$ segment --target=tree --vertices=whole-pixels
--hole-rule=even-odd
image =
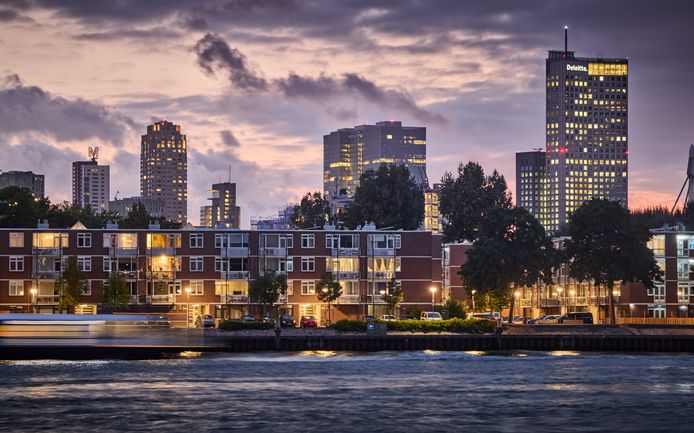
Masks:
[[[662,272],[658,266],[652,251],[645,245],[651,236],[648,230],[643,224],[639,224],[629,212],[617,202],[604,199],[593,198],[580,206],[569,217],[568,231],[570,238],[565,244],[565,259],[570,261],[569,275],[581,281],[592,280],[596,286],[603,285],[607,288],[609,322],[613,324],[615,319],[613,290],[616,282],[623,283],[641,281],[646,288],[652,288],[655,281],[662,281]]]
[[[461,241],[468,240],[473,241],[479,236],[479,231],[486,214],[494,207],[511,208],[511,200],[504,177],[495,170],[491,175],[486,176],[481,166],[475,162],[469,162],[465,165],[459,164],[456,178],[449,172],[445,173],[441,181],[442,186],[439,195],[439,209],[444,221],[444,237],[450,241]]]
[[[102,305],[111,306],[122,306],[127,305],[130,301],[130,289],[127,283],[123,278],[120,272],[112,271],[104,285],[101,300]]]
[[[336,281],[332,273],[324,273],[316,287],[318,300],[327,304],[328,316],[328,321],[331,322],[331,304],[339,298],[344,293],[339,281]]]
[[[402,302],[404,298],[403,290],[401,284],[393,278],[387,282],[385,292],[381,297],[386,304],[388,309],[388,314],[391,314],[391,312],[395,312],[398,304]]]
[[[278,274],[275,270],[265,269],[263,273],[254,280],[249,289],[249,294],[251,298],[262,304],[271,308],[279,301],[280,296],[286,294],[287,290],[287,277],[283,274]]]
[[[549,285],[552,281],[552,269],[555,259],[553,245],[540,223],[527,210],[520,208],[494,208],[486,213],[485,219],[480,228],[479,235],[468,255],[466,263],[462,265],[459,272],[468,291],[475,289],[483,297],[487,295],[500,299],[510,299],[509,323],[513,320],[514,298],[511,294],[511,288],[529,286],[542,279]]]
[[[15,186],[11,186],[0,189],[0,227],[9,228],[23,228],[36,227],[37,221],[45,216],[46,207],[45,204],[45,199],[35,198],[29,189]]]
[[[151,215],[149,213],[144,205],[140,202],[136,202],[132,207],[125,218],[123,218],[120,224],[120,228],[131,229],[147,229],[152,219]]]
[[[304,229],[317,228],[322,229],[327,222],[331,220],[329,203],[324,198],[320,192],[307,192],[301,200],[300,204],[294,207],[291,221],[294,228]]]
[[[74,312],[74,308],[79,304],[82,292],[86,282],[83,272],[79,270],[76,256],[70,256],[67,261],[67,265],[61,279],[57,283],[57,289],[60,296],[60,300],[58,308],[61,312],[65,310],[69,312]]]
[[[411,176],[408,168],[403,165],[390,165],[382,164],[376,171],[368,170],[361,175],[359,185],[356,190],[353,202],[348,204],[341,215],[344,225],[352,229],[369,221],[373,221],[378,228],[389,227],[395,229],[416,230],[422,222],[424,217],[424,199],[423,192],[417,185]]]
[[[466,303],[463,301],[450,298],[446,302],[440,309],[448,312],[448,318],[456,318],[467,319],[467,312],[468,308]]]

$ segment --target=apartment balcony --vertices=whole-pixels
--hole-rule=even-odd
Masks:
[[[393,248],[378,248],[374,247],[374,248],[370,247],[367,247],[367,255],[370,256],[375,256],[392,257],[396,255],[395,249]]]
[[[131,295],[129,304],[138,304],[139,302],[139,296],[137,295]]]
[[[392,271],[382,271],[380,272],[367,272],[366,278],[369,280],[389,280],[393,278],[394,276],[394,272]]]
[[[57,256],[61,255],[61,248],[57,247],[34,247],[32,251],[33,251],[33,254],[41,256]]]
[[[60,295],[44,295],[39,294],[37,297],[36,301],[38,305],[45,305],[58,304],[60,301]]]
[[[561,305],[560,300],[555,298],[552,298],[548,299],[541,299],[540,302],[540,307],[560,307]]]
[[[137,279],[138,275],[138,272],[136,271],[119,271],[120,274],[123,279],[129,280],[133,280]]]
[[[261,256],[284,257],[288,255],[288,250],[284,247],[261,247],[259,250],[259,255]]]
[[[175,298],[173,294],[170,294],[166,295],[148,295],[146,298],[147,303],[152,304],[173,304]]]
[[[147,279],[150,280],[158,281],[167,280],[173,280],[175,277],[175,272],[173,271],[149,271],[151,272],[147,272]]]
[[[359,255],[359,249],[358,247],[356,248],[332,248],[331,250],[331,254],[332,256],[349,257],[358,257]]]
[[[339,304],[359,304],[362,297],[358,294],[349,294],[347,295],[343,295],[338,298],[336,303]]]
[[[248,303],[248,296],[244,295],[220,295],[220,303],[225,304],[244,304]]]
[[[342,280],[359,280],[361,274],[357,271],[343,271],[335,272],[337,271],[332,271],[333,276],[337,279]]]
[[[151,248],[147,248],[146,255],[149,256],[174,256],[176,248],[172,247],[149,247]]]
[[[223,257],[249,257],[249,247],[221,247],[219,254]]]
[[[385,304],[385,301],[383,300],[381,295],[380,294],[378,295],[368,295],[367,298],[367,303],[370,304]]]
[[[533,306],[532,303],[532,299],[520,299],[520,307],[523,308],[530,308]]]
[[[55,280],[60,279],[61,272],[60,271],[38,270],[35,275],[37,279],[44,279]]]
[[[249,272],[247,271],[221,271],[220,273],[220,277],[218,277],[222,280],[248,280],[249,276]]]
[[[127,256],[136,256],[138,255],[138,251],[136,247],[129,248],[115,247],[116,248],[112,247],[108,248],[108,253],[110,257],[114,257],[116,256],[120,257]]]

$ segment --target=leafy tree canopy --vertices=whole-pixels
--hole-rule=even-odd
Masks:
[[[486,176],[480,164],[471,161],[464,165],[460,162],[456,178],[450,172],[446,172],[442,178],[439,202],[439,209],[444,221],[444,237],[450,241],[462,241],[467,240],[474,241],[479,235],[479,231],[487,213],[493,208],[498,207],[507,209],[511,207],[511,200],[504,177],[495,170],[491,175]]]
[[[353,202],[348,205],[342,215],[344,225],[351,229],[372,220],[378,228],[390,227],[394,229],[417,230],[424,219],[424,201],[423,192],[416,184],[407,167],[403,165],[389,165],[383,164],[375,171],[366,171],[360,178],[360,183],[356,190]]]
[[[291,217],[291,221],[294,228],[304,229],[315,228],[323,228],[326,223],[331,220],[330,210],[330,206],[320,192],[308,193],[304,195],[299,205],[295,206]]]
[[[616,282],[640,281],[648,288],[653,287],[655,281],[662,281],[662,272],[656,262],[652,252],[646,245],[651,235],[647,228],[642,224],[617,202],[604,199],[594,198],[582,204],[569,216],[568,233],[570,237],[565,244],[566,259],[570,261],[570,276],[581,281],[592,279],[596,285],[604,285],[608,287],[609,310],[610,321],[614,324],[614,312],[612,290]]]
[[[251,298],[260,303],[271,307],[279,301],[280,296],[286,293],[288,285],[286,275],[280,274],[273,270],[265,269],[263,273],[256,278],[249,287],[249,294]]]

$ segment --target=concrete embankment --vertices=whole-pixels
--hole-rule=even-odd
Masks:
[[[656,352],[694,353],[694,327],[668,326],[605,326],[601,325],[567,326],[542,325],[538,326],[509,326],[502,332],[481,335],[461,334],[429,334],[391,333],[387,335],[353,334],[343,334],[330,330],[287,330],[278,336],[271,331],[255,331],[227,332],[216,330],[192,330],[185,332],[172,330],[170,338],[160,340],[160,344],[153,344],[145,340],[124,342],[116,340],[103,344],[72,342],[68,345],[46,344],[30,344],[14,345],[8,340],[0,341],[0,359],[144,359],[185,356],[193,352],[307,351],[316,350],[347,351],[415,351],[427,349],[445,351],[511,351],[516,350],[543,351]]]

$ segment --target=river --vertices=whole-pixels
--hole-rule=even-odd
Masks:
[[[694,355],[648,355],[584,354],[569,352],[520,352],[500,354],[426,351],[405,353],[385,352],[367,354],[359,353],[313,352],[270,354],[212,354],[184,353],[182,358],[145,361],[0,361],[0,431],[122,431],[193,432],[216,431],[331,432],[391,431],[532,432],[694,432]]]

